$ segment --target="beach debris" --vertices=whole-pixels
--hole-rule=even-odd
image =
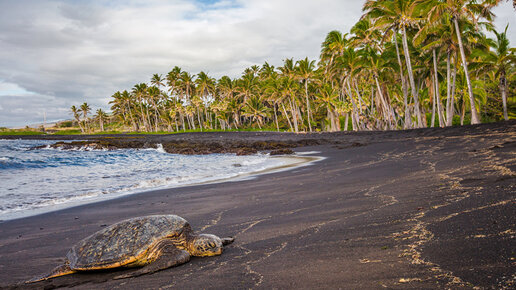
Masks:
[[[381,260],[374,260],[364,259],[360,259],[359,262],[364,264],[367,263],[378,263],[383,261]]]
[[[418,278],[400,278],[399,281],[399,283],[407,283],[415,281],[422,281],[422,279]]]
[[[87,271],[94,271],[117,268],[123,268],[140,267],[140,269],[113,278],[120,279],[134,277],[155,272],[188,262],[191,256],[203,257],[221,255],[224,246],[234,242],[234,237],[221,238],[210,234],[196,234],[185,219],[176,215],[152,215],[125,220],[104,228],[75,244],[68,253],[65,262],[47,274],[25,282],[32,283],[60,276]]]

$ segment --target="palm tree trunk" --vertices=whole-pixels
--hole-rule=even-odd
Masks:
[[[292,132],[294,131],[294,129],[290,120],[289,115],[288,115],[285,107],[283,103],[283,102],[281,103],[285,116],[285,117],[287,120],[289,125]]]
[[[433,79],[431,83],[434,85],[431,87],[429,87],[429,92],[433,93],[432,94],[432,110],[430,126],[432,129],[435,125],[435,120],[436,102],[436,93],[435,78],[433,74],[434,73],[431,73],[432,79]]]
[[[379,94],[378,94],[382,108],[382,112],[384,116],[384,121],[387,122],[385,123],[390,122],[389,110],[388,106],[385,101],[381,88],[379,82],[378,77],[375,75],[374,77],[375,79],[378,91]]]
[[[155,110],[155,132],[158,132],[158,119],[159,113],[156,105],[153,101],[153,105]]]
[[[295,131],[295,133],[298,133],[298,125],[297,116],[297,112],[294,107],[293,102],[291,99],[289,99],[291,110],[293,118],[294,127]]]
[[[443,117],[441,104],[440,95],[437,65],[437,59],[435,49],[433,49],[433,62],[434,66],[435,86],[435,96],[439,121],[439,125],[440,127],[444,127]]]
[[[85,133],[85,131],[81,123],[81,122],[80,118],[76,117],[76,120],[80,128],[81,132],[81,133]]]
[[[421,111],[420,110],[418,97],[412,69],[410,57],[408,47],[406,33],[405,28],[406,27],[402,26],[402,40],[405,58],[407,67],[410,84],[411,85],[412,93],[414,100],[414,107],[417,120],[417,126],[420,128],[424,127],[424,125],[422,121]]]
[[[478,117],[475,104],[474,96],[473,94],[471,82],[469,76],[466,58],[465,56],[464,49],[459,28],[457,17],[453,18],[457,35],[462,61],[462,63],[465,75],[468,88],[468,93],[470,101],[471,111],[471,124],[479,124],[481,123]]]
[[[404,98],[404,106],[405,112],[404,125],[404,129],[408,129],[412,127],[411,123],[410,112],[408,105],[408,93],[406,81],[403,71],[403,68],[399,51],[399,49],[397,41],[397,36],[398,32],[396,29],[393,38],[395,45],[398,63],[400,68],[400,76],[402,83],[402,87]]]
[[[311,117],[310,106],[308,92],[308,79],[305,79],[305,93],[307,108],[307,118],[310,132],[312,132],[311,121]]]
[[[350,100],[352,104],[352,123],[353,131],[357,131],[359,126],[358,122],[359,122],[358,114],[358,110],[356,104],[356,103],[353,97],[351,87],[349,83],[349,80],[346,79],[347,89],[347,93],[349,96]],[[344,88],[344,83],[343,86]]]
[[[456,86],[456,82],[457,68],[455,62],[456,61],[455,59],[453,65],[452,70],[452,74],[451,101],[450,107],[452,117],[455,113],[455,104]],[[453,116],[452,118],[452,125],[453,123]]]
[[[201,131],[202,133],[203,129],[203,125],[200,118],[201,114],[199,109],[197,109],[197,117]]]
[[[274,114],[275,118],[275,123],[277,128],[277,132],[279,132],[279,125],[277,115],[277,110],[276,105],[277,104],[273,103]]]
[[[451,101],[451,82],[450,84],[451,79],[450,74],[451,76],[450,59],[450,54],[451,54],[448,50],[447,57],[447,92],[446,113],[446,126],[452,126],[453,114],[453,104]]]
[[[146,130],[147,132],[151,132],[151,128],[152,124],[150,120],[150,115],[147,104],[145,107],[146,116],[147,120],[145,121],[147,121],[147,125]]]
[[[507,81],[505,76],[505,72],[502,72],[500,76],[500,89],[502,98],[503,106],[503,113],[505,121],[508,121],[507,101]]]
[[[362,105],[364,102],[358,89],[358,86],[356,82],[356,79],[353,79],[353,86],[358,97],[359,101],[359,110],[361,115],[363,111],[362,106]]]

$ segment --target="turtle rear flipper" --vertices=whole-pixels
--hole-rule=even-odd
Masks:
[[[69,264],[64,264],[53,269],[49,274],[41,276],[39,276],[25,282],[26,283],[33,283],[45,280],[56,277],[72,274],[76,272],[70,268]]]

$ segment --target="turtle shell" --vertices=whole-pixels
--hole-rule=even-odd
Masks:
[[[176,215],[156,215],[129,219],[117,223],[103,229],[82,240],[72,247],[67,256],[72,270],[89,270],[113,268],[123,266],[134,262],[146,252],[148,248],[158,241],[167,238],[179,238],[184,229],[191,230],[186,220]]]

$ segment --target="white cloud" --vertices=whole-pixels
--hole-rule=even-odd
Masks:
[[[318,59],[321,44],[328,31],[336,29],[347,32],[361,15],[362,0],[328,0],[308,1],[286,0],[232,0],[210,1],[166,0],[98,1],[30,0],[10,1],[0,0],[0,81],[17,86],[18,93],[0,86],[0,126],[17,122],[22,125],[42,116],[43,110],[56,118],[69,118],[68,108],[86,101],[95,108],[108,108],[107,99],[116,90],[130,89],[135,83],[148,81],[153,73],[166,74],[175,64],[193,73],[203,70],[215,77],[226,75],[238,77],[245,67],[266,61],[279,66],[286,57]],[[511,21],[510,33],[516,30],[514,15],[503,14]],[[32,96],[6,100],[20,96],[25,92],[32,92]],[[512,44],[516,43],[515,34],[510,34]]]

